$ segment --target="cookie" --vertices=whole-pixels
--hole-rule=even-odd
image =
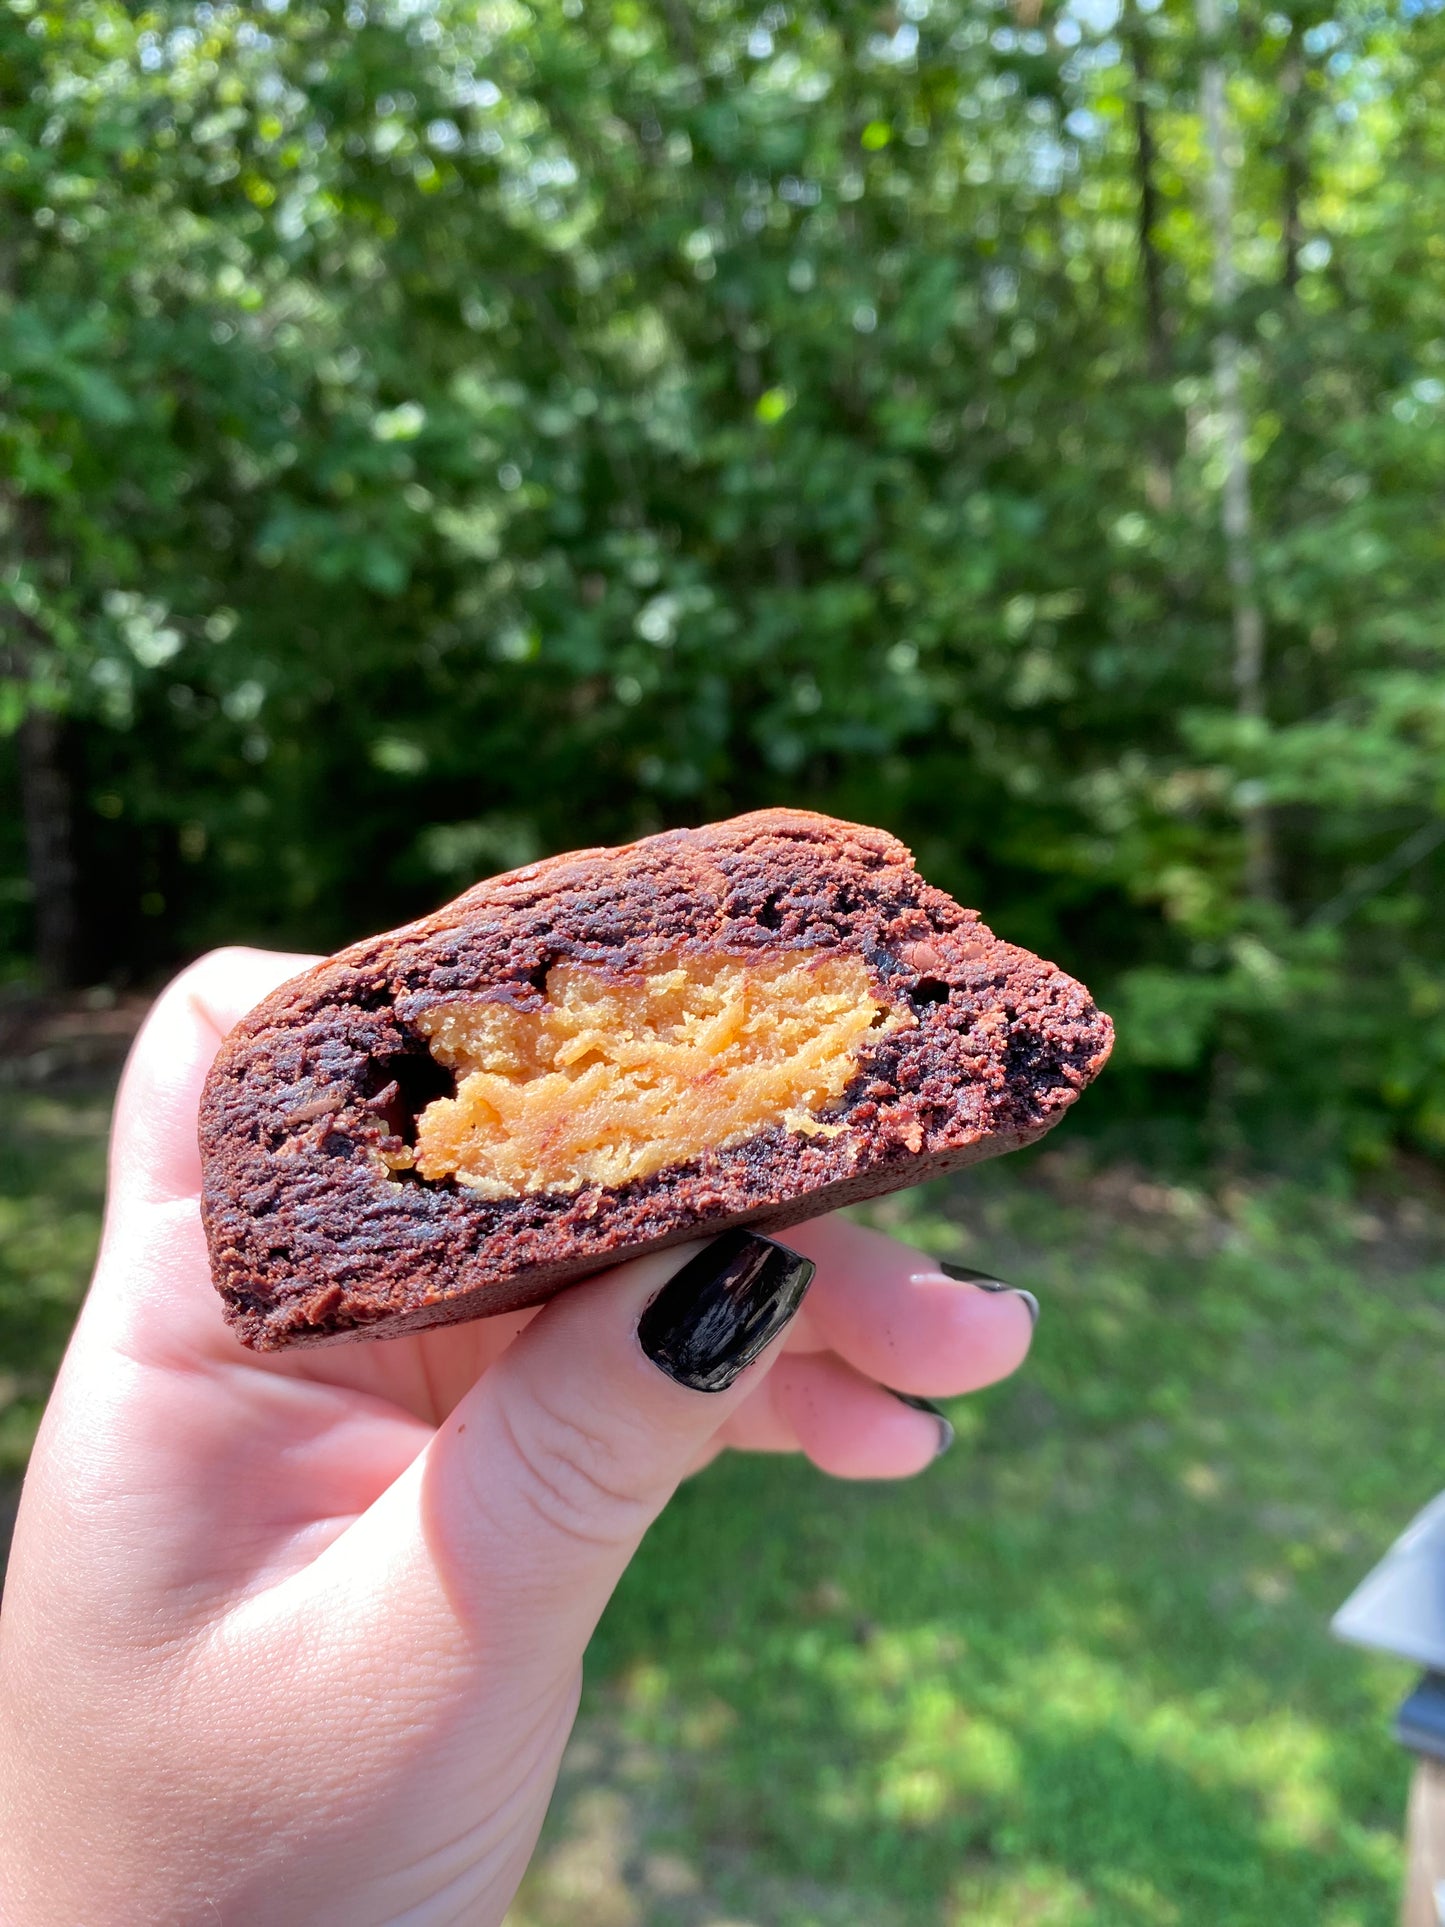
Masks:
[[[340,952],[274,992],[224,1040],[202,1095],[203,1214],[215,1283],[233,1329],[257,1350],[402,1333],[527,1306],[623,1257],[748,1224],[769,1231],[1032,1142],[1054,1125],[1107,1060],[1113,1029],[1083,987],[1053,965],[1006,943],[917,874],[908,851],[887,833],[805,812],[769,809],[713,825],[556,857],[479,884],[433,915]]]

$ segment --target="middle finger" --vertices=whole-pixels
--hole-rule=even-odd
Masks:
[[[992,1290],[948,1277],[928,1255],[835,1214],[795,1227],[784,1235],[787,1243],[814,1260],[819,1271],[803,1308],[807,1322],[798,1348],[830,1348],[868,1378],[901,1391],[934,1398],[963,1395],[1006,1376],[1020,1366],[1029,1348],[1035,1319],[1027,1297],[1013,1289]]]

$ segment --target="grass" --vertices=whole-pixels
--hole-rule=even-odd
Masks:
[[[71,1089],[63,1095],[0,1088],[0,1478],[20,1474],[94,1259],[103,1193],[110,1092],[106,1084]]]
[[[598,1639],[579,1739],[514,1927],[713,1927],[724,1921],[772,1927],[1376,1927],[1395,1920],[1406,1763],[1387,1735],[1404,1670],[1334,1646],[1327,1615],[1442,1476],[1433,1381],[1445,1336],[1445,1272],[1418,1240],[1351,1207],[1298,1190],[1206,1197],[1121,1176],[1081,1183],[1060,1152],[1046,1158],[983,1168],[941,1191],[893,1200],[875,1216],[941,1254],[982,1260],[1037,1291],[1044,1308],[1032,1361],[1016,1381],[955,1408],[960,1442],[927,1476],[900,1490],[836,1486],[789,1462],[725,1461],[683,1492],[628,1575]]]
[[[1079,1927],[1384,1927],[1395,1918],[1407,1763],[1387,1734],[1406,1671],[1331,1644],[1327,1615],[1442,1476],[1434,1381],[1445,1335],[1445,1272],[1429,1206],[1408,1197],[1383,1214],[1302,1189],[1240,1189],[1218,1198],[1115,1171],[1090,1175],[1066,1149],[1016,1159],[877,1208],[877,1220],[943,1255],[982,1260],[1039,1293],[1044,1309],[1032,1361],[1015,1381],[955,1407],[959,1443],[929,1474],[905,1488],[845,1487],[787,1461],[725,1461],[686,1488],[642,1550],[602,1626],[561,1791],[510,1926],[514,1927]],[[17,1462],[83,1280],[95,1233],[105,1104],[94,1095],[14,1098],[0,1126],[0,1439]]]

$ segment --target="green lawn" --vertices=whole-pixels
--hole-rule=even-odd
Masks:
[[[1205,1195],[1112,1172],[1090,1178],[1068,1148],[1013,1160],[881,1207],[874,1217],[945,1255],[983,1260],[1038,1292],[1044,1307],[1033,1359],[1017,1381],[955,1409],[960,1438],[951,1456],[906,1489],[844,1487],[787,1462],[723,1462],[683,1492],[630,1572],[599,1637],[577,1737],[516,1927],[843,1927],[1384,1927],[1394,1919],[1406,1763],[1388,1738],[1388,1717],[1409,1675],[1331,1644],[1327,1614],[1408,1515],[1445,1479],[1437,1378],[1445,1336],[1445,1271],[1434,1210],[1417,1198],[1370,1211],[1296,1188]],[[11,1095],[0,1128],[0,1438],[18,1463],[93,1245],[103,1142],[104,1098]]]

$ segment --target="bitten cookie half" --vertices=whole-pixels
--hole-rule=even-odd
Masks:
[[[1106,1062],[1113,1028],[1077,981],[992,932],[917,874],[907,849],[883,832],[800,811],[765,810],[714,825],[557,857],[479,884],[432,916],[349,948],[278,989],[234,1029],[221,1047],[202,1096],[203,1212],[215,1283],[239,1337],[256,1349],[398,1334],[526,1306],[622,1257],[747,1224],[770,1230],[1033,1142],[1055,1123]]]

